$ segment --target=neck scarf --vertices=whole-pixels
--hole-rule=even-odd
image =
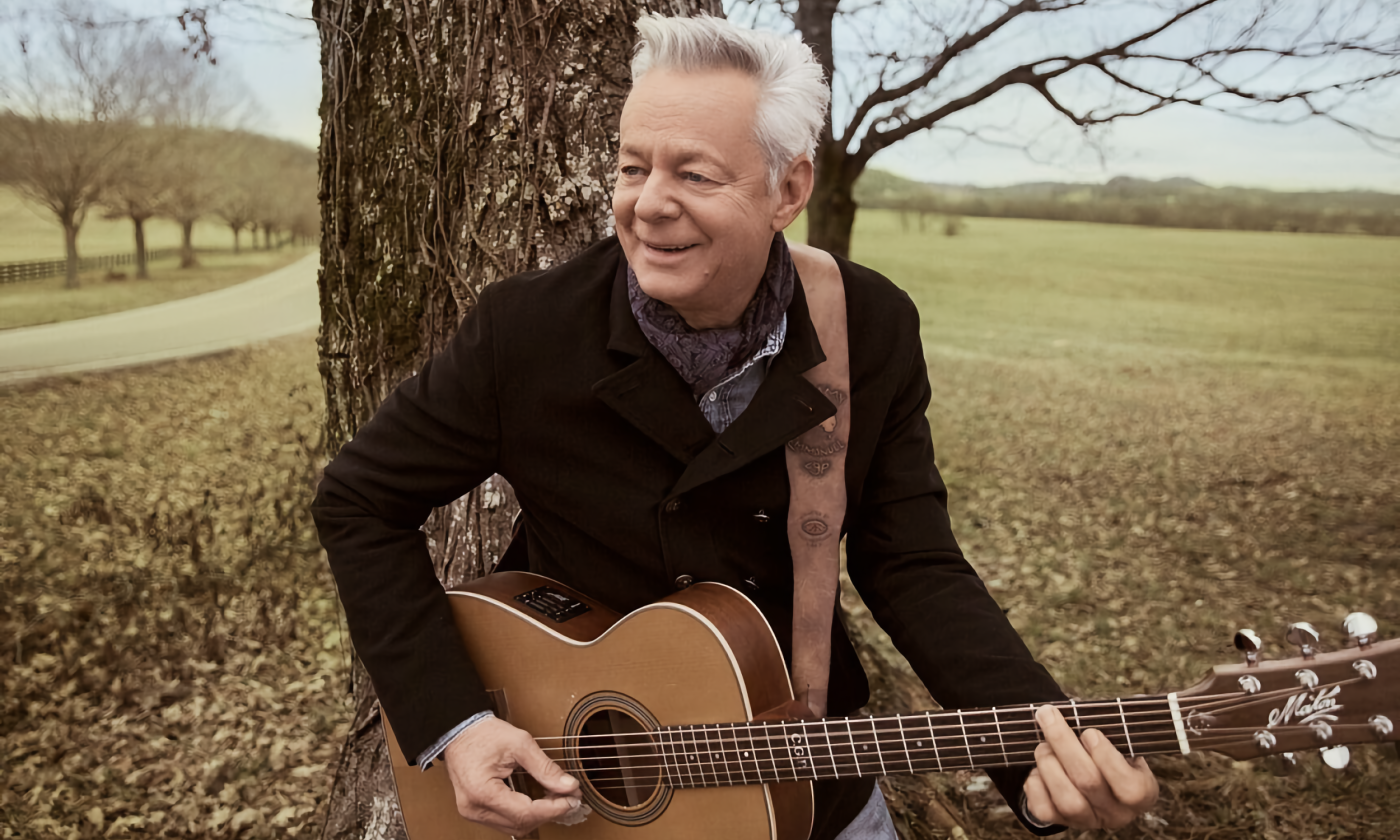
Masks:
[[[764,344],[770,334],[777,328],[791,301],[797,273],[782,233],[774,236],[765,270],[754,296],[745,309],[737,327],[695,330],[669,305],[645,295],[630,264],[627,270],[628,291],[632,312],[647,339],[667,360],[691,387],[695,396],[700,397],[742,367]]]

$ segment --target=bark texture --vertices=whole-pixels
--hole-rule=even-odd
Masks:
[[[611,232],[610,196],[617,141],[616,124],[628,85],[634,21],[644,9],[667,13],[720,12],[718,0],[572,0],[566,3],[522,0],[317,0],[313,12],[321,33],[323,77],[320,195],[322,207],[320,368],[327,395],[327,430],[332,452],[349,439],[396,385],[444,345],[485,285],[520,271],[551,266]],[[357,661],[352,678],[355,719],[338,765],[324,835],[328,838],[402,838],[372,685]],[[516,508],[509,486],[498,477],[432,516],[425,527],[440,579],[449,587],[481,574],[500,558]]]

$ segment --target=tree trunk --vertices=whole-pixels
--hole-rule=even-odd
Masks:
[[[132,216],[135,235],[136,259],[136,279],[144,280],[149,278],[144,230],[144,217]]]
[[[854,161],[835,135],[830,111],[816,150],[814,190],[807,209],[808,233],[807,243],[842,257],[849,257],[851,236],[857,206],[853,197],[853,186],[865,163]],[[793,14],[794,25],[818,57],[828,80],[834,78],[833,25],[839,0],[800,0]]]
[[[273,250],[272,239],[272,226],[264,224],[263,228],[264,250],[270,251]]]
[[[231,224],[230,226],[232,230],[234,239],[234,246],[233,253],[236,255],[240,254],[241,250],[240,245],[240,240],[241,226]]]
[[[595,0],[589,3],[542,3],[535,0],[473,0],[468,4],[413,0],[316,0],[312,10],[321,34],[324,95],[320,163],[322,204],[320,368],[326,390],[328,439],[332,452],[349,439],[394,387],[446,343],[485,285],[515,273],[556,264],[611,232],[609,196],[615,159],[617,118],[627,89],[634,21],[641,11],[720,13],[718,0]],[[355,717],[336,772],[324,834],[325,838],[402,837],[372,686],[356,659],[352,681]],[[504,549],[516,505],[508,487],[499,477],[432,515],[424,527],[440,578],[449,585],[476,577],[495,563]]]
[[[77,240],[79,229],[77,223],[70,218],[63,218],[61,222],[64,230],[66,262],[65,271],[65,289],[76,289],[80,286],[78,277],[79,267],[79,256],[77,248]]]
[[[192,229],[196,219],[181,219],[182,239],[180,268],[184,269],[198,266],[198,261],[192,243]]]
[[[808,244],[849,259],[851,238],[857,207],[853,195],[854,177],[848,177],[846,171],[851,162],[849,156],[833,142],[823,142],[817,150],[818,164],[812,196],[807,208]]]

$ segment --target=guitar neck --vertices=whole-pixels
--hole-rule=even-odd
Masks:
[[[1037,704],[969,710],[930,712],[880,717],[839,717],[810,721],[715,724],[664,727],[655,734],[666,781],[676,787],[707,787],[898,774],[912,774],[1033,764],[1040,733],[1033,717]],[[1127,756],[1189,751],[1175,694],[1089,702],[1063,701],[1056,704],[1074,730],[1097,729]]]

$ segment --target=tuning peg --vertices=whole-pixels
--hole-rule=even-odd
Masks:
[[[1235,634],[1234,645],[1237,649],[1244,653],[1247,666],[1254,667],[1258,665],[1259,659],[1259,651],[1262,646],[1262,639],[1251,629],[1241,629]]]
[[[1327,766],[1334,770],[1340,771],[1345,769],[1348,765],[1350,761],[1350,751],[1348,747],[1344,745],[1338,745],[1321,749],[1320,754],[1323,761]]]
[[[1375,640],[1378,628],[1376,621],[1368,614],[1361,612],[1353,612],[1346,616],[1343,622],[1343,628],[1350,638],[1354,639],[1360,649],[1367,650]]]
[[[1298,763],[1297,758],[1293,752],[1285,752],[1273,755],[1270,765],[1273,775],[1281,777],[1290,775],[1296,770]]]
[[[1312,659],[1316,651],[1315,647],[1320,639],[1320,633],[1308,622],[1297,622],[1289,625],[1286,637],[1287,641],[1300,647],[1303,659]]]

